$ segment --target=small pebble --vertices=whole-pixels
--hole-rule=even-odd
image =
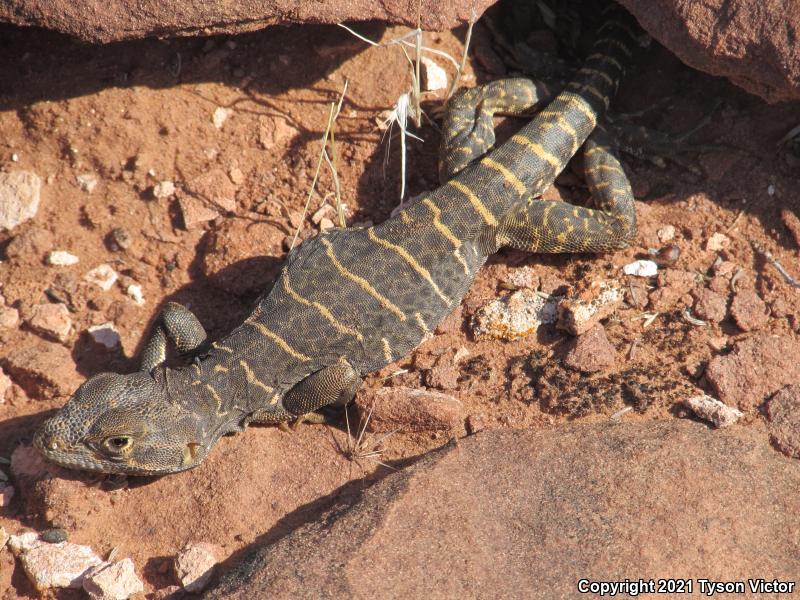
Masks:
[[[176,189],[174,183],[168,180],[164,180],[159,182],[154,185],[153,190],[153,196],[159,199],[163,199],[172,197],[175,193]]]
[[[773,444],[779,448],[786,456],[800,458],[800,385],[787,385],[772,396],[766,406],[769,423],[768,427]]]
[[[240,168],[236,167],[231,167],[228,172],[228,176],[234,184],[239,185],[244,182],[245,177],[243,173]]]
[[[141,306],[145,304],[145,299],[143,295],[143,291],[141,285],[137,284],[128,284],[126,291],[127,295],[138,305]]]
[[[435,91],[447,89],[448,85],[448,79],[446,71],[433,59],[424,55],[421,59],[421,72],[422,86],[424,91]]]
[[[41,180],[35,173],[24,171],[12,171],[7,173],[0,173],[0,230],[10,230],[21,223],[34,217],[39,209]]]
[[[327,218],[323,218],[319,223],[319,227],[320,231],[325,231],[331,229],[333,229],[335,226],[334,222]]]
[[[125,228],[118,227],[111,230],[110,234],[110,238],[116,249],[127,250],[131,245],[131,237]]]
[[[233,111],[229,109],[222,107],[217,107],[214,112],[212,117],[212,121],[216,129],[220,129],[232,113]]]
[[[19,313],[18,309],[10,307],[0,306],[0,328],[6,328],[8,329],[17,327],[19,320]]]
[[[657,275],[658,271],[658,267],[657,263],[651,260],[638,260],[623,266],[623,272],[627,275],[642,277],[652,277]]]
[[[66,251],[60,250],[53,250],[47,256],[47,263],[54,266],[68,266],[76,264],[79,262],[79,258],[76,256]]]
[[[690,398],[684,402],[699,418],[711,422],[716,428],[723,428],[734,424],[744,414],[737,409],[729,406],[710,396],[704,394]]]
[[[511,340],[526,336],[537,331],[541,325],[554,323],[557,318],[557,303],[554,298],[546,297],[527,289],[521,289],[507,298],[491,301],[477,310],[472,320],[472,333],[477,337],[485,336],[497,339]]]
[[[717,232],[710,236],[706,243],[706,251],[718,251],[723,249],[727,247],[730,243],[730,238],[724,234]]]
[[[665,267],[674,265],[677,261],[681,254],[680,248],[675,244],[669,244],[654,252],[653,259],[657,264],[658,266]]]
[[[11,501],[15,494],[15,489],[12,485],[0,484],[0,508],[6,508],[10,505]]]
[[[336,209],[328,204],[324,204],[321,208],[314,212],[311,218],[312,224],[319,225],[323,219],[327,218],[329,220],[333,220],[336,216]]]
[[[129,557],[121,561],[109,564],[103,564],[93,568],[86,576],[83,581],[83,588],[92,600],[126,600],[133,595],[142,593],[144,589],[143,583],[136,574],[133,562]]]
[[[14,384],[10,377],[5,373],[2,367],[0,367],[0,404],[3,404],[9,391],[13,389]],[[7,476],[0,470],[0,481],[7,481]]]
[[[210,581],[216,565],[219,561],[218,557],[221,552],[220,548],[216,545],[204,542],[187,544],[180,552],[175,559],[174,568],[177,577],[186,591],[195,593],[204,589]]]
[[[96,188],[98,181],[94,174],[89,173],[77,175],[76,179],[79,186],[84,192],[91,193]]]
[[[67,588],[81,588],[84,578],[92,568],[103,563],[90,547],[66,542],[52,544],[41,540],[34,531],[17,536],[10,536],[9,546],[14,554],[19,557],[26,574],[37,590],[42,591],[54,587]]]
[[[482,415],[474,415],[470,414],[472,415],[467,416],[465,423],[465,428],[468,434],[472,435],[481,431],[485,429],[486,425],[484,419]]]
[[[72,322],[69,311],[66,305],[62,303],[47,303],[35,305],[31,311],[30,317],[27,320],[29,326],[39,333],[57,340],[64,343],[69,337],[72,329]]]
[[[556,327],[567,331],[573,335],[580,335],[592,329],[597,323],[613,314],[622,305],[623,297],[619,282],[615,280],[595,280],[584,288],[559,301],[557,309],[558,313]]]
[[[676,232],[676,228],[672,225],[666,225],[657,230],[657,234],[658,238],[661,243],[666,243],[670,241],[675,238]]]
[[[97,267],[87,272],[84,278],[87,282],[94,284],[101,288],[104,292],[110,290],[119,276],[109,264],[102,264]]]
[[[40,539],[45,542],[52,543],[57,543],[64,542],[68,540],[68,536],[67,532],[63,529],[59,528],[54,528],[43,531],[40,535]]]
[[[103,324],[89,327],[87,331],[94,341],[101,344],[107,348],[112,349],[117,347],[121,344],[121,339],[119,334],[112,323],[105,323]]]

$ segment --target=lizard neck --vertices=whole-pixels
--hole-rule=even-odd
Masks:
[[[212,443],[225,434],[242,431],[248,415],[252,412],[246,402],[247,398],[242,398],[235,381],[223,381],[221,370],[204,369],[202,363],[174,369],[166,368],[159,374],[154,373],[157,379],[163,379],[167,400],[179,406],[182,411],[191,415],[196,419],[199,432],[207,443]]]

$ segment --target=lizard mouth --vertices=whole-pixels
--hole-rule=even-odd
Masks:
[[[107,458],[92,450],[85,448],[73,446],[53,435],[39,429],[34,436],[33,444],[42,455],[50,461],[64,467],[95,471],[108,471],[102,467]]]

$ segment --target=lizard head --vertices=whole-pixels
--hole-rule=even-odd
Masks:
[[[139,475],[157,475],[186,470],[199,464],[213,441],[207,441],[197,415],[178,404],[169,400],[162,376],[156,370],[153,374],[142,372],[125,375],[103,373],[93,376],[80,386],[69,401],[53,416],[46,420],[35,434],[34,444],[49,460],[66,467],[93,471]]]

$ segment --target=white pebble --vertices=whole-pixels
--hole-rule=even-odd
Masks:
[[[36,215],[40,200],[41,179],[34,173],[26,171],[12,171],[7,173],[0,173],[0,229],[10,230],[23,222],[32,218]]]
[[[161,199],[170,197],[174,195],[175,191],[175,186],[173,182],[168,180],[164,180],[155,184],[153,190],[153,195],[157,198]]]
[[[730,426],[743,416],[742,412],[735,408],[731,407],[712,397],[704,394],[693,397],[684,402],[696,415],[704,420],[711,422],[715,427],[720,428]]]
[[[676,232],[676,228],[672,225],[666,225],[658,229],[657,234],[658,238],[660,242],[665,243],[671,241],[675,236]]]
[[[717,232],[710,236],[706,243],[706,251],[718,251],[723,249],[730,244],[730,238],[724,234]]]
[[[108,291],[114,284],[118,278],[118,275],[110,265],[106,264],[102,264],[86,273],[84,278],[87,282],[95,284],[103,290]]]
[[[39,540],[35,531],[17,536],[11,536],[8,543],[12,553],[19,557],[25,572],[38,591],[53,587],[81,588],[84,578],[92,568],[103,563],[90,547],[67,542],[49,543]]]
[[[103,324],[89,327],[88,332],[95,342],[99,343],[110,349],[115,348],[120,345],[121,339],[119,334],[112,323],[105,323]]]
[[[557,316],[557,303],[554,298],[540,294],[528,289],[521,289],[504,300],[495,300],[490,302],[477,310],[473,318],[472,325],[473,334],[477,337],[485,336],[497,339],[511,340],[526,336],[537,331],[541,325],[555,323]]]
[[[80,188],[85,192],[90,193],[94,190],[98,183],[97,179],[94,175],[90,173],[77,175],[76,179]]]
[[[126,600],[132,595],[143,592],[144,588],[142,581],[136,575],[133,562],[129,557],[121,561],[110,564],[104,564],[94,568],[87,574],[83,582],[83,588],[92,600]]]
[[[222,107],[217,107],[214,112],[212,117],[212,121],[215,127],[219,129],[223,126],[224,122],[229,118],[233,111],[229,109]]]
[[[447,89],[448,85],[448,80],[446,72],[436,61],[424,55],[421,59],[421,75],[424,91],[434,91]]]
[[[775,186],[771,184],[770,184],[767,189],[767,193],[771,196],[775,194]]]
[[[142,289],[141,285],[137,284],[129,284],[126,290],[127,295],[138,305],[141,306],[145,304],[145,300]]]
[[[188,543],[175,558],[174,569],[179,581],[186,591],[196,593],[200,591],[208,585],[215,569],[221,549],[216,545],[204,542]]]
[[[76,256],[66,251],[60,250],[50,251],[47,257],[47,263],[54,266],[68,266],[76,264],[79,262],[79,258]]]
[[[623,266],[623,272],[627,275],[642,277],[652,277],[658,274],[658,266],[654,261],[648,260],[638,260]]]

